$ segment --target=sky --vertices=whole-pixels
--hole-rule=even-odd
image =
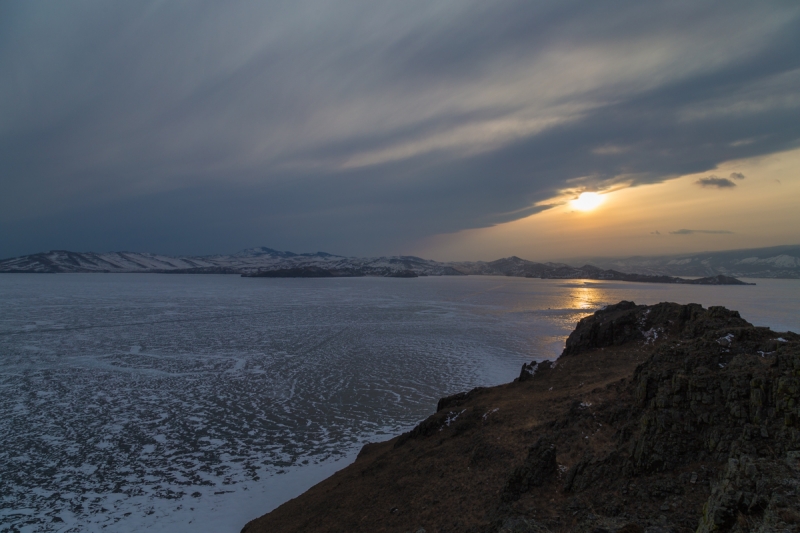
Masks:
[[[512,254],[539,261],[578,256],[660,254],[800,243],[800,2],[715,1],[456,1],[352,2],[348,0],[61,2],[7,0],[0,4],[0,258],[58,249],[81,251],[143,251],[173,255],[231,253],[251,246],[363,256],[410,254],[441,260],[494,259]],[[598,207],[583,212],[574,201],[582,193],[597,193]]]

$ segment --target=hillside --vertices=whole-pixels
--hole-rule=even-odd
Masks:
[[[542,362],[524,366],[516,382],[441,399],[436,412],[409,432],[384,443],[365,445],[355,463],[268,514],[247,524],[242,532],[410,532],[425,533],[621,532],[800,531],[800,336],[752,326],[732,310],[665,303],[647,307],[624,301],[581,320],[556,363]]]

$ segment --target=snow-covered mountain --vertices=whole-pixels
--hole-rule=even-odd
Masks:
[[[786,246],[772,248],[662,257],[634,257],[621,259],[591,258],[584,267],[572,267],[563,263],[537,263],[514,256],[489,262],[439,262],[412,256],[398,256],[367,258],[347,257],[321,252],[299,254],[262,247],[246,249],[231,255],[191,256],[174,257],[155,254],[133,252],[83,253],[67,251],[51,251],[0,261],[0,273],[22,272],[35,273],[100,272],[206,273],[255,274],[260,272],[284,270],[298,272],[307,269],[330,272],[333,276],[474,275],[498,275],[547,278],[624,279],[624,274],[641,274],[651,276],[678,276],[697,277],[716,276],[774,278],[800,278],[800,246]]]
[[[800,245],[763,248],[652,257],[639,256],[623,258],[601,258],[589,257],[581,260],[603,268],[622,270],[626,272],[652,275],[687,276],[704,276],[723,275],[737,277],[766,278],[787,278],[800,279]]]
[[[231,255],[218,255],[194,257],[175,257],[146,253],[131,252],[85,253],[58,250],[0,261],[0,272],[56,273],[99,272],[214,273],[252,274],[261,271],[282,269],[315,267],[352,275],[387,275],[410,270],[420,275],[461,275],[466,274],[447,264],[411,256],[400,256],[369,258],[350,258],[322,252],[298,254],[261,247],[243,250]]]
[[[61,250],[57,250],[0,261],[0,272],[37,272],[44,273],[67,272],[133,272],[187,270],[216,267],[216,263],[209,258],[183,257],[173,257],[147,253],[127,252],[92,253],[81,253]]]

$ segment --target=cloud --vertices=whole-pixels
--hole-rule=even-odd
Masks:
[[[670,234],[677,235],[707,234],[733,234],[733,231],[723,230],[705,230],[683,229],[678,230],[669,232]]]
[[[722,189],[725,188],[731,188],[736,187],[736,183],[727,178],[721,178],[714,175],[698,179],[695,183],[702,187],[713,187]]]
[[[424,0],[362,4],[354,1],[253,2],[232,0],[223,6],[215,2],[51,3],[45,9],[23,1],[0,3],[0,202],[0,257],[66,246],[81,248],[150,249],[203,253],[234,251],[239,244],[358,254],[388,252],[429,235],[491,225],[525,216],[579,179],[587,190],[616,183],[639,185],[713,170],[720,162],[784,151],[800,140],[800,3],[669,2],[663,4],[616,0],[610,6],[586,0],[463,2]]]
[[[742,180],[746,178],[743,173],[735,172],[730,174],[729,178],[723,178],[713,175],[707,177],[699,178],[695,183],[702,187],[712,187],[721,189],[737,187],[737,184],[733,180]]]

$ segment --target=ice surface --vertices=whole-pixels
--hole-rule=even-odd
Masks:
[[[563,284],[557,281],[496,278],[422,278],[407,280],[372,278],[284,280],[219,276],[126,274],[0,275],[0,480],[0,522],[17,531],[233,531],[351,462],[364,442],[385,439],[407,429],[431,413],[442,395],[513,380],[524,361],[555,359],[577,320],[596,309],[624,298],[643,303],[709,297],[703,304],[720,304],[739,309],[745,318],[767,326],[786,318],[764,313],[757,295],[770,287],[652,287],[599,282]],[[797,288],[780,285],[770,297],[778,295],[797,306]],[[730,303],[731,294],[746,294],[747,302]]]

